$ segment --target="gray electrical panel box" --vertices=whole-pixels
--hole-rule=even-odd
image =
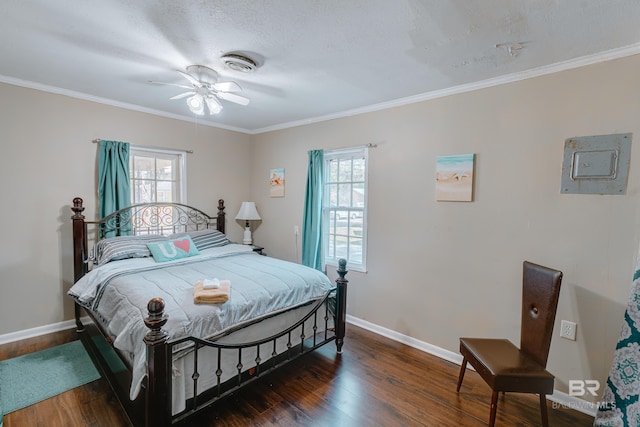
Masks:
[[[625,194],[629,168],[632,133],[620,134],[579,137],[570,138],[565,141],[562,174],[561,193],[594,194]]]

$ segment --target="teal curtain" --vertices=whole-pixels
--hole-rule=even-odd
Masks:
[[[98,194],[99,196],[99,212],[101,218],[106,216],[115,211],[128,206],[131,204],[129,160],[130,143],[115,141],[107,141],[101,140],[99,146],[98,166],[99,180]],[[130,230],[121,230],[119,232],[115,231],[108,231],[104,237],[112,237],[116,235],[129,234]]]
[[[308,170],[302,232],[302,264],[324,272],[322,250],[322,213],[324,154],[323,150],[312,150],[308,152]]]

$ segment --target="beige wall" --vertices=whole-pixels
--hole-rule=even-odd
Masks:
[[[0,253],[0,334],[56,323],[73,317],[72,300],[65,295],[73,280],[70,211],[71,200],[77,195],[85,199],[87,218],[96,218],[96,171],[97,145],[90,142],[96,138],[128,141],[136,145],[178,149],[193,149],[195,154],[188,155],[188,203],[215,215],[218,198],[224,198],[227,204],[229,235],[235,239],[242,239],[242,227],[236,227],[233,219],[241,202],[249,196],[249,158],[251,151],[249,135],[151,115],[0,83],[0,142],[2,149],[0,160],[0,192],[3,202],[0,218],[2,242]]]
[[[348,314],[457,353],[459,336],[500,336],[519,341],[522,260],[528,260],[561,269],[565,274],[548,368],[557,376],[556,388],[566,393],[569,379],[606,379],[630,289],[640,232],[640,150],[633,147],[627,195],[617,196],[559,194],[564,140],[568,137],[633,132],[637,146],[640,135],[640,56],[636,56],[486,89],[381,111],[254,136],[251,192],[263,220],[253,235],[257,244],[264,245],[270,255],[291,260],[300,259],[293,226],[301,224],[308,150],[377,143],[370,152],[369,187],[368,274],[350,272]],[[435,159],[437,155],[476,153],[475,201],[471,203],[434,202]],[[286,197],[268,197],[268,171],[280,167],[286,168]],[[557,337],[562,318],[578,323],[578,339],[574,343]]]

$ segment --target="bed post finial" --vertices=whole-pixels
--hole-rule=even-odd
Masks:
[[[342,348],[346,331],[346,309],[347,287],[348,281],[345,277],[348,272],[346,268],[346,259],[339,259],[337,272],[339,276],[336,280],[337,287],[336,296],[336,339],[337,353],[342,354]]]
[[[166,324],[168,317],[164,312],[165,304],[162,298],[157,297],[150,300],[147,306],[149,314],[144,320],[145,325],[151,330],[144,336],[144,341],[147,347],[147,387],[145,407],[145,420],[146,426],[166,426],[171,416],[170,410],[171,406],[167,404],[167,387],[166,380],[168,373],[168,363],[167,346],[168,334],[161,328]]]
[[[338,280],[344,280],[345,282],[349,282],[348,281],[345,277],[345,275],[349,272],[346,268],[346,263],[347,263],[346,259],[345,259],[340,258],[338,262],[338,269],[336,270],[339,276],[340,276]]]
[[[73,200],[73,205],[71,209],[74,213],[74,214],[71,219],[84,219],[84,217],[82,213],[85,209],[83,205],[83,199],[79,197],[75,197]]]
[[[145,335],[144,339],[145,343],[153,345],[161,341],[166,341],[167,335],[162,329],[168,320],[168,316],[164,314],[165,303],[162,298],[157,297],[150,300],[147,307],[148,308],[149,316],[144,319],[145,325],[151,330]]]

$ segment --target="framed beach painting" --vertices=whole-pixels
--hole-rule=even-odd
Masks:
[[[284,197],[285,181],[285,172],[284,168],[279,168],[275,169],[270,169],[270,197]]]
[[[464,154],[460,155],[437,156],[436,164],[436,201],[473,201],[473,183],[475,154]]]

